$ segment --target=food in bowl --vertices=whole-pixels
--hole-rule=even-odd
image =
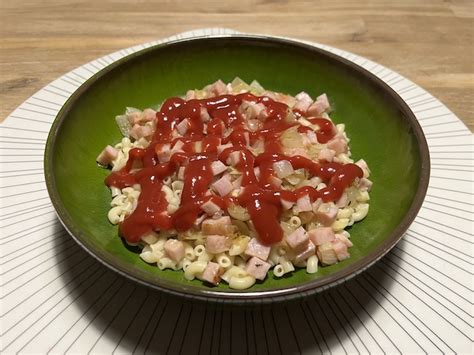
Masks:
[[[344,124],[334,124],[329,117],[331,109],[327,96],[323,93],[314,100],[305,92],[292,96],[263,89],[258,82],[246,83],[237,78],[227,85],[220,80],[200,90],[189,90],[185,97],[168,98],[158,110],[127,108],[125,114],[115,117],[124,137],[119,144],[105,147],[96,160],[99,164],[111,167],[112,171],[105,181],[113,196],[108,217],[111,223],[119,225],[119,233],[127,243],[141,246],[141,259],[162,269],[183,270],[187,280],[198,278],[213,286],[224,280],[232,289],[248,289],[258,280],[264,280],[270,272],[277,278],[303,267],[309,273],[316,273],[319,265],[331,265],[349,258],[350,234],[344,229],[365,218],[369,210],[370,172],[365,160],[352,161]]]

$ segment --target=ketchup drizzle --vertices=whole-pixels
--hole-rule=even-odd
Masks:
[[[182,232],[192,228],[196,220],[202,213],[200,206],[210,199],[223,208],[235,203],[247,208],[260,242],[269,246],[283,239],[283,232],[280,226],[280,219],[282,212],[281,199],[296,202],[298,198],[308,195],[312,202],[320,198],[325,202],[334,201],[340,198],[343,192],[355,179],[364,176],[362,171],[356,164],[318,163],[302,156],[287,156],[282,153],[278,140],[281,133],[290,127],[297,126],[301,134],[313,129],[299,125],[292,116],[302,116],[301,112],[292,113],[287,105],[273,100],[268,97],[243,93],[236,95],[224,95],[207,99],[186,101],[180,98],[171,98],[165,101],[156,115],[156,130],[147,149],[131,149],[126,166],[119,171],[113,172],[105,179],[106,185],[122,188],[140,183],[141,191],[136,208],[120,225],[119,232],[128,242],[138,242],[144,234],[157,230],[175,230]],[[240,160],[236,167],[242,174],[242,184],[243,190],[237,198],[214,196],[207,191],[214,179],[210,163],[219,159],[225,164],[230,154],[236,151],[240,151]],[[282,160],[290,161],[294,169],[304,168],[313,176],[319,176],[327,186],[319,191],[309,186],[290,191],[275,186],[274,179],[273,163]],[[179,209],[170,216],[167,212],[168,203],[162,190],[163,180],[175,174],[184,165],[184,185]],[[266,107],[267,117],[256,131],[247,131],[245,116],[238,110],[243,101],[261,103]],[[320,128],[315,132],[319,143],[326,143],[334,137],[337,132],[331,121],[323,118],[306,118]],[[168,143],[172,148],[180,140],[183,144],[182,151],[173,154],[168,162],[160,163],[156,153]],[[175,126],[187,119],[187,130],[185,136],[176,138]],[[248,146],[263,140],[264,152],[255,157]],[[210,116],[205,135],[201,112],[205,108]],[[218,154],[219,144],[233,144]],[[259,178],[254,174],[257,166],[260,170]]]

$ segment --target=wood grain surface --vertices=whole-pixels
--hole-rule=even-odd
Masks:
[[[343,1],[325,0],[321,1],[299,0],[250,0],[228,1],[220,0],[136,1],[118,0],[96,1],[28,0],[0,0],[0,121],[37,90],[63,74],[89,61],[116,50],[188,30],[206,27],[227,27],[241,31],[281,35],[319,42],[353,52],[371,59],[398,72],[423,87],[443,102],[474,131],[474,48],[473,44],[474,26],[474,0],[421,0],[381,1],[347,0]]]

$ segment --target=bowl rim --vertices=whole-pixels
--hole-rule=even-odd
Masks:
[[[44,156],[44,172],[48,193],[60,222],[75,241],[92,256],[106,266],[125,277],[145,285],[177,296],[191,298],[204,301],[218,301],[243,303],[248,302],[271,302],[299,297],[319,292],[349,279],[364,271],[384,256],[397,244],[413,221],[421,207],[428,189],[430,174],[430,156],[427,142],[422,129],[415,115],[404,100],[385,82],[363,67],[341,56],[310,44],[290,39],[266,35],[246,34],[222,35],[203,36],[180,39],[157,44],[122,57],[97,72],[84,82],[79,88],[75,90],[62,106],[53,122],[47,139]],[[383,94],[389,97],[403,114],[401,118],[405,120],[411,129],[418,143],[418,151],[420,158],[420,175],[418,181],[418,187],[409,209],[401,221],[382,243],[373,249],[368,255],[340,270],[329,275],[320,277],[302,284],[270,290],[248,291],[215,291],[211,288],[207,289],[197,289],[187,285],[157,278],[155,283],[149,281],[142,278],[137,274],[132,274],[122,268],[111,258],[107,258],[107,253],[101,253],[98,249],[89,248],[84,234],[75,224],[61,201],[56,185],[55,176],[53,172],[54,161],[53,155],[58,133],[70,110],[79,97],[97,81],[116,68],[132,59],[163,48],[192,42],[221,40],[242,41],[293,47],[322,55],[347,67],[361,75],[372,84],[383,89]]]

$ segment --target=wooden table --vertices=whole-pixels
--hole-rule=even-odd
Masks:
[[[369,58],[398,72],[425,88],[442,101],[473,130],[474,62],[473,33],[474,1],[470,0],[420,0],[382,1],[350,0],[341,1],[327,0],[320,1],[302,0],[291,1],[279,0],[241,0],[230,3],[223,0],[133,1],[119,0],[111,1],[15,0],[0,0],[0,120],[4,119],[12,110],[39,89],[66,72],[91,60],[116,50],[188,30],[205,27],[226,27],[242,31],[282,35],[319,42],[344,49]]]

